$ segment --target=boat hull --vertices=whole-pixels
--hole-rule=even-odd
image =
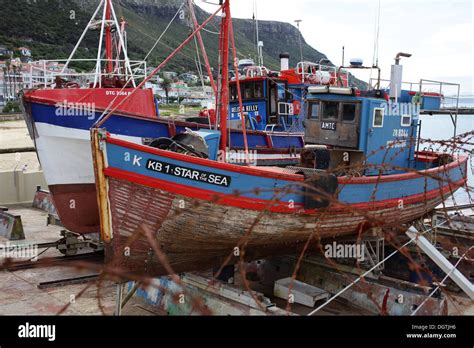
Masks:
[[[97,233],[100,229],[100,225],[95,182],[88,184],[49,185],[48,188],[53,199],[54,205],[64,227],[71,231],[81,234],[88,234]]]
[[[174,272],[180,272],[218,268],[228,258],[229,265],[239,261],[235,254],[236,250],[246,253],[244,259],[248,261],[263,257],[299,252],[312,234],[314,240],[309,250],[316,248],[316,241],[357,234],[372,220],[384,221],[383,227],[387,230],[415,220],[438,205],[444,197],[437,196],[428,200],[410,204],[401,211],[398,207],[376,208],[358,213],[350,210],[320,213],[315,215],[308,215],[273,213],[226,206],[218,203],[193,199],[120,179],[110,178],[108,184],[113,233],[113,242],[108,244],[106,255],[108,264],[130,272],[155,276],[165,275],[169,273],[167,269],[151,251],[152,247],[144,232],[150,230]]]
[[[108,136],[101,140],[94,136],[94,146],[99,202],[102,219],[101,233],[108,249],[107,258],[110,263],[125,270],[156,276],[169,273],[169,269],[155,253],[156,246],[149,242],[151,235],[175,272],[191,271],[218,266],[225,260],[232,263],[239,259],[234,253],[245,253],[246,260],[278,254],[291,253],[300,250],[310,237],[319,240],[363,233],[370,227],[377,226],[389,231],[415,220],[430,212],[446,198],[466,182],[466,158],[456,159],[448,165],[424,171],[371,177],[338,177],[339,188],[328,207],[320,209],[305,209],[305,181],[302,175],[252,168],[243,168],[168,152],[126,142]],[[219,175],[221,179],[217,185],[210,175]],[[322,192],[316,198],[327,199]]]

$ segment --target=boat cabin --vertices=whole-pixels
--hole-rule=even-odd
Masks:
[[[385,165],[384,174],[401,172],[400,168],[408,168],[413,167],[418,126],[419,110],[410,103],[403,107],[398,103],[396,108],[386,100],[383,92],[377,91],[361,92],[355,89],[322,86],[309,88],[306,100],[305,139],[307,146],[302,157],[306,165],[311,164],[317,169],[334,169],[340,166],[363,164],[363,171],[360,175],[379,175],[380,165]]]
[[[303,131],[299,116],[304,110],[303,105],[307,87],[315,86],[349,87],[349,76],[347,71],[331,66],[309,62],[299,62],[295,68],[289,68],[289,57],[288,53],[282,53],[280,57],[281,67],[279,72],[271,71],[264,67],[258,66],[245,66],[239,79],[243,106],[243,111],[246,116],[247,128],[255,130],[280,131]],[[237,84],[235,79],[230,82],[229,115],[229,127],[241,129],[240,109],[238,97]]]
[[[246,116],[247,128],[255,130],[270,130],[275,131],[288,129],[296,120],[298,116],[300,100],[296,99],[289,89],[287,80],[280,78],[277,73],[275,76],[268,74],[263,76],[247,77],[239,81],[240,82],[243,110]],[[230,113],[229,126],[232,128],[241,128],[240,110],[236,81],[231,81],[230,86]]]

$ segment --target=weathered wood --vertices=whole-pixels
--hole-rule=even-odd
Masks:
[[[331,210],[319,215],[307,215],[261,212],[240,208],[232,207],[206,201],[196,200],[113,178],[108,178],[110,209],[114,234],[107,253],[108,261],[116,266],[136,272],[157,276],[167,274],[164,268],[158,260],[141,229],[143,225],[151,229],[162,250],[166,254],[171,265],[176,272],[199,270],[218,266],[241,245],[244,237],[248,233],[245,251],[245,259],[250,260],[277,254],[297,252],[313,232],[315,239],[343,236],[357,233],[361,225],[367,221],[367,217],[361,214],[368,214],[372,218],[384,221],[386,226],[395,226],[412,221],[438,205],[444,197],[439,197],[414,204],[406,205],[403,210],[393,207],[358,213],[351,211]],[[232,257],[231,263],[237,262],[240,257]]]
[[[98,128],[91,131],[92,141],[92,154],[94,162],[94,169],[96,181],[97,198],[98,202],[101,228],[101,238],[105,243],[110,242],[112,235],[107,194],[108,188],[108,183],[103,172],[105,165],[104,153],[101,151],[100,136]]]

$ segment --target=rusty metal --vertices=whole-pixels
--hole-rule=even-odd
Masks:
[[[38,289],[45,289],[57,287],[60,287],[73,284],[77,284],[88,283],[92,281],[96,281],[99,276],[98,274],[94,275],[82,276],[78,277],[61,279],[52,281],[42,282],[37,285]]]
[[[46,262],[44,262],[40,259],[37,261],[25,261],[13,262],[10,264],[5,264],[1,267],[12,272],[22,270],[34,268],[41,268],[50,267],[54,265],[59,265],[57,266],[65,265],[69,263],[74,263],[78,261],[100,262],[104,259],[103,253],[99,252],[95,252],[91,253],[87,253],[71,256],[63,256],[48,258]]]
[[[357,148],[359,143],[359,126],[361,115],[360,111],[361,107],[360,102],[342,102],[339,100],[322,100],[318,102],[312,101],[308,103],[308,112],[312,112],[314,108],[318,108],[318,118],[310,118],[306,119],[305,138],[305,143],[319,143],[321,139],[325,139],[324,143],[327,145],[338,146],[345,148]],[[355,107],[354,120],[343,120],[343,109],[348,106]],[[336,105],[337,114],[331,115],[326,111],[331,102],[334,107]]]

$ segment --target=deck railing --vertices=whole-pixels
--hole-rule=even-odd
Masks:
[[[28,88],[36,88],[40,87],[51,88],[55,87],[56,78],[59,77],[69,82],[76,83],[80,86],[86,88],[91,86],[98,87],[102,87],[102,77],[112,78],[117,77],[129,82],[134,85],[140,80],[147,76],[147,66],[145,61],[141,61],[111,60],[114,66],[114,72],[107,74],[103,68],[110,60],[102,59],[98,61],[95,59],[76,59],[68,61],[71,66],[77,63],[83,64],[92,63],[90,66],[100,64],[101,69],[97,72],[98,69],[92,67],[92,71],[84,72],[78,72],[69,67],[64,68],[67,60],[43,60],[36,64],[31,64],[29,77],[26,73],[24,76],[25,84]],[[129,63],[129,67],[125,66]]]

